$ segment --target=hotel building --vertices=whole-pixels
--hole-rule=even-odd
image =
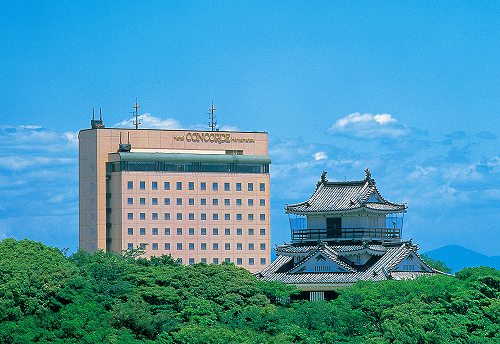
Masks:
[[[140,247],[145,250],[145,257],[169,255],[185,264],[230,262],[254,272],[261,270],[270,263],[270,184],[268,146],[268,135],[264,132],[243,132],[104,128],[101,120],[92,120],[92,128],[79,131],[79,178],[80,206],[79,241],[80,249],[91,251],[99,250],[117,252]]]

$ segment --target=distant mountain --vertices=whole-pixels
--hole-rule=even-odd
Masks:
[[[452,272],[456,272],[465,267],[483,266],[487,266],[500,269],[500,256],[487,256],[477,252],[458,245],[448,245],[437,249],[426,252],[424,254],[430,257],[444,262],[448,267],[452,268]]]

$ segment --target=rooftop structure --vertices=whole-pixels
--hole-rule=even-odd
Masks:
[[[320,300],[334,298],[336,289],[350,285],[360,280],[375,281],[390,279],[409,279],[438,272],[423,262],[417,252],[418,246],[402,239],[403,216],[407,209],[407,205],[394,203],[383,198],[367,168],[364,181],[329,182],[324,171],[311,197],[306,201],[286,206],[284,211],[290,215],[291,235],[291,243],[276,247],[277,260],[256,275],[267,281],[278,281],[295,285],[311,300]]]

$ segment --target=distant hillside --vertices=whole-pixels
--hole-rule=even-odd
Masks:
[[[426,255],[434,259],[442,261],[455,272],[460,270],[465,267],[486,266],[500,269],[500,256],[487,256],[472,250],[456,245],[449,245],[430,251],[423,253]]]

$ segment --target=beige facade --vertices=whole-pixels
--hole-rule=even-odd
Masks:
[[[96,128],[79,132],[80,155],[80,248],[89,251],[100,249],[118,252],[132,248],[143,247],[147,257],[168,254],[186,264],[201,262],[212,263],[230,262],[253,271],[259,271],[270,262],[270,182],[267,132],[214,132],[174,130],[120,129]],[[125,146],[118,152],[120,142],[130,142],[131,151]]]

